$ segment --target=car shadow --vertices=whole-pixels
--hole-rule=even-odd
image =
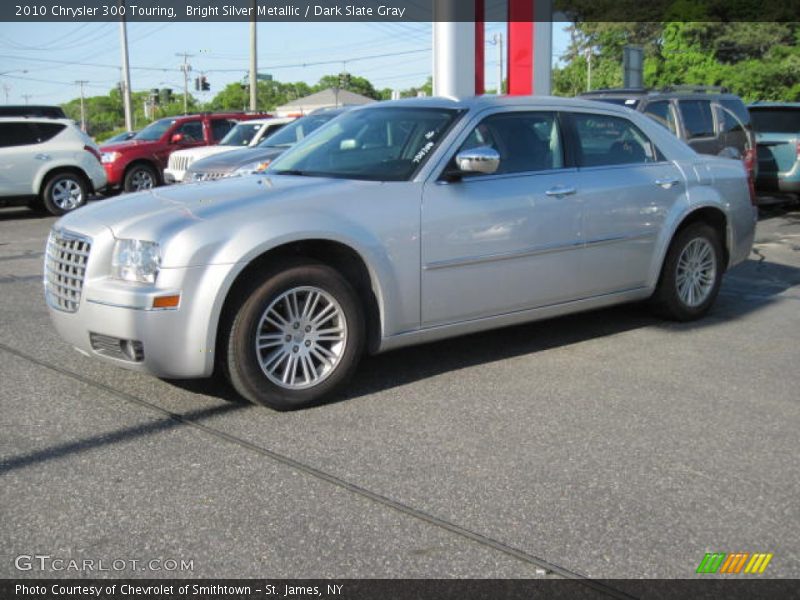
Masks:
[[[0,222],[5,221],[34,220],[41,220],[54,217],[52,215],[42,212],[38,212],[24,206],[20,207],[0,208]]]
[[[653,315],[647,303],[633,303],[509,327],[396,350],[385,354],[364,357],[351,381],[346,388],[322,403],[329,404],[376,393],[456,370],[563,347],[646,327],[659,327],[680,333],[721,325],[765,308],[778,300],[777,295],[800,285],[800,268],[759,260],[749,260],[730,271],[725,279],[718,299],[708,316],[701,320],[685,323],[666,321]],[[187,390],[217,397],[233,403],[243,402],[234,390],[221,377],[214,380],[168,382]]]

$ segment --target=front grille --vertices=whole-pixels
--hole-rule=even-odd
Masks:
[[[231,172],[194,172],[193,175],[193,182],[204,181],[210,181],[219,179],[227,177],[231,175]]]
[[[53,230],[48,238],[44,269],[44,280],[46,300],[51,307],[66,312],[76,312],[79,307],[87,263],[91,247],[91,240],[75,234]]]
[[[168,166],[169,169],[175,171],[185,171],[188,167],[193,161],[191,156],[176,156],[176,154],[172,154],[169,159]]]

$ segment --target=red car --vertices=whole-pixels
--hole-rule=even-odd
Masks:
[[[191,147],[213,145],[218,143],[237,122],[251,119],[269,117],[269,114],[217,113],[213,114],[198,114],[163,118],[148,125],[128,141],[100,146],[102,160],[107,176],[108,188],[114,189],[121,188],[127,192],[138,191],[151,188],[162,183],[161,174],[166,166],[170,155],[173,151]]]

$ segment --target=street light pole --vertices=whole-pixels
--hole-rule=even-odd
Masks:
[[[86,132],[86,116],[85,109],[84,86],[89,82],[85,80],[79,80],[74,82],[80,86],[80,102],[81,124],[81,130]]]

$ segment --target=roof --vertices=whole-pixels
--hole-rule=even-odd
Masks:
[[[276,110],[283,111],[318,106],[332,106],[361,105],[377,102],[373,99],[347,90],[338,90],[338,94],[334,88],[327,89],[295,100],[278,107]]]
[[[381,107],[423,107],[453,109],[462,110],[508,106],[519,107],[529,107],[561,105],[565,107],[609,110],[623,112],[629,109],[586,99],[549,96],[506,96],[486,95],[460,98],[452,97],[420,97],[380,102]]]

